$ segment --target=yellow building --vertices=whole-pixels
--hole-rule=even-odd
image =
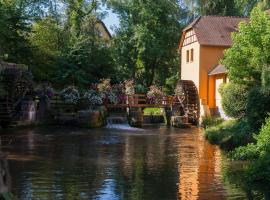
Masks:
[[[181,54],[181,80],[192,80],[197,87],[201,104],[201,115],[218,115],[221,107],[220,96],[218,92],[218,88],[220,84],[226,82],[226,68],[218,63],[223,57],[224,50],[228,48],[232,45],[231,33],[237,31],[240,22],[248,20],[247,18],[235,17],[209,16],[203,16],[196,19],[184,29],[179,46],[179,50]]]
[[[99,33],[100,37],[104,39],[106,41],[110,41],[112,37],[109,31],[104,23],[100,20],[96,20],[95,27],[96,29]]]

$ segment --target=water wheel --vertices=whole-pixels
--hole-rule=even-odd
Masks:
[[[2,127],[6,127],[16,120],[16,115],[18,114],[17,109],[22,100],[29,94],[33,91],[33,87],[32,75],[30,71],[18,68],[13,67],[11,68],[6,68],[1,71],[0,76],[0,124]]]
[[[177,88],[176,88],[179,94],[177,95],[178,97],[179,103],[181,108],[182,114],[187,116],[188,117],[188,121],[193,124],[198,124],[200,115],[200,104],[198,92],[197,88],[193,81],[187,80],[179,80],[177,84]]]

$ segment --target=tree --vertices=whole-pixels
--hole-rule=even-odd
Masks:
[[[33,24],[32,28],[32,32],[29,38],[31,43],[33,47],[33,55],[31,67],[32,70],[35,75],[35,79],[39,80],[42,79],[46,79],[50,80],[53,76],[57,67],[57,63],[63,53],[61,50],[65,47],[64,41],[65,35],[63,31],[63,27],[58,24],[57,20],[52,17],[54,16],[49,16],[45,18],[40,20],[39,20]]]
[[[30,31],[30,25],[27,21],[27,17],[24,12],[24,10],[17,5],[17,1],[13,1],[1,0],[0,3],[0,36],[1,34],[0,41],[0,56],[5,57],[8,61],[17,62],[28,63],[28,60],[30,60],[31,52],[31,46],[28,40],[28,35]]]
[[[243,84],[250,86],[257,86],[263,85],[269,87],[269,73],[264,73],[269,71],[270,63],[270,22],[269,15],[257,7],[251,13],[250,21],[241,23],[239,27],[239,32],[232,34],[233,43],[232,47],[225,51],[225,55],[222,62],[227,68],[229,72],[229,76],[230,80],[236,83]]]
[[[198,0],[198,4],[201,16],[202,15],[215,15],[230,16],[234,16],[239,15],[239,13],[235,3],[235,0]]]
[[[182,12],[177,0],[156,0],[158,1],[129,0],[119,1],[115,0],[111,0],[110,4],[119,15],[120,21],[120,28],[116,31],[117,35],[114,44],[116,49],[120,51],[116,56],[117,65],[123,68],[130,68],[124,71],[131,71],[130,75],[137,79],[137,81],[145,85],[149,86],[155,82],[164,85],[166,78],[175,73],[179,67],[177,49],[182,27],[181,20]],[[129,55],[129,59],[125,57]]]

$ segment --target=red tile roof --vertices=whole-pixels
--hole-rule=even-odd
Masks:
[[[196,19],[189,25],[184,29],[184,33],[188,30],[192,28],[193,28],[196,34],[198,41],[201,45],[222,46],[231,46],[232,44],[231,33],[237,31],[239,23],[243,21],[248,21],[248,18],[239,17],[217,16],[203,16]]]

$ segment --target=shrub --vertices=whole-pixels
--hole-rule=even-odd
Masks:
[[[135,88],[135,92],[141,94],[145,94],[147,92],[147,88],[145,86],[141,84],[136,84]]]
[[[60,93],[61,94],[59,94],[62,100],[67,103],[77,104],[80,99],[80,95],[78,90],[73,86],[69,86],[69,87],[63,89]]]
[[[222,105],[225,112],[227,116],[235,118],[243,118],[246,114],[246,107],[247,101],[248,91],[246,87],[241,85],[232,83],[229,83],[224,86],[223,85],[222,94]]]
[[[251,143],[246,146],[239,147],[237,148],[233,151],[229,153],[229,157],[235,160],[252,160],[258,158],[259,153],[256,145],[255,145]]]
[[[214,126],[216,126],[222,123],[223,121],[224,123],[224,119],[219,117],[203,117],[202,120],[202,125],[204,128],[208,128]]]
[[[95,90],[91,89],[85,92],[83,97],[91,107],[101,105],[103,104],[103,102],[101,94]]]
[[[265,119],[270,111],[270,96],[269,92],[266,92],[261,89],[261,88],[255,87],[257,88],[254,88],[249,92],[247,104],[247,117],[249,122],[252,126],[253,129],[256,130],[260,129],[265,120]]]
[[[125,87],[125,91],[126,95],[131,95],[135,94],[135,84],[134,80],[126,80],[124,83]]]
[[[240,146],[245,145],[252,141],[252,132],[247,121],[248,120],[243,119],[239,121],[235,120],[225,121],[219,125],[207,128],[206,128],[205,132],[205,136],[208,141],[213,144],[217,144],[221,146],[221,148],[231,150],[235,148]]]
[[[150,85],[150,89],[147,93],[147,96],[148,100],[152,103],[157,104],[161,103],[164,96],[164,92],[161,90],[162,89],[154,85],[152,85],[151,87]]]

